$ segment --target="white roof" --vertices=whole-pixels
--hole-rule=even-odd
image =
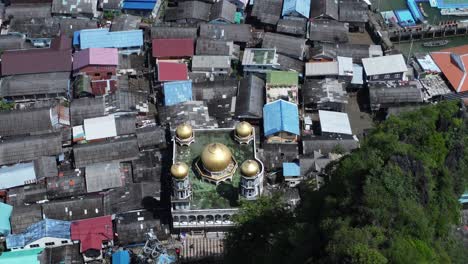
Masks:
[[[117,132],[116,127],[115,118],[112,114],[107,116],[85,119],[84,122],[84,128],[86,140],[92,140],[106,138],[113,137],[117,136]]]
[[[334,75],[338,75],[338,63],[337,61],[333,61],[331,62],[314,62],[306,63],[306,76],[321,76]]]
[[[363,58],[362,61],[366,74],[370,76],[374,75],[387,74],[402,72],[406,72],[408,69],[405,62],[404,58],[402,54],[398,54],[394,55],[384,56],[379,57],[369,58]]]
[[[337,112],[329,111],[319,110],[319,115],[321,127],[322,132],[333,133],[345,134],[352,135],[352,132],[348,116],[346,113]]]
[[[338,56],[337,58],[338,64],[338,68],[339,76],[353,76],[353,59],[349,57],[342,57]]]

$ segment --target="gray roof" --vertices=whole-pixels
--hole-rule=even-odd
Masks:
[[[86,198],[69,200],[49,202],[42,205],[43,214],[45,218],[67,221],[71,221],[103,216],[107,214],[104,209],[102,196],[86,196]]]
[[[11,139],[0,142],[0,149],[3,149],[0,153],[0,165],[18,163],[24,161],[30,161],[42,156],[52,156],[60,154],[62,151],[62,144],[61,137],[60,133],[52,133],[48,134],[42,135],[23,137],[20,137]]]
[[[130,183],[125,185],[124,187],[116,188],[108,192],[104,198],[104,203],[105,211],[111,214],[141,209],[143,208],[144,199],[148,199],[150,197],[158,197],[158,193],[160,190],[160,184],[155,183],[144,182],[146,183]]]
[[[71,245],[67,245],[58,247],[46,248],[45,247],[44,252],[42,255],[42,263],[59,263],[76,264],[80,264],[84,263],[83,258],[80,252],[80,244],[77,244]]]
[[[302,97],[305,104],[309,104],[334,103],[347,103],[348,98],[346,90],[346,83],[337,80],[332,78],[327,78],[323,79],[311,79],[306,81],[302,89]]]
[[[70,72],[54,72],[52,73],[26,74],[22,75],[13,75],[4,77],[0,79],[0,97],[15,97],[39,95],[47,95],[51,96],[58,95],[65,95],[68,88],[70,77]]]
[[[347,139],[343,139],[337,140],[339,139],[319,138],[303,138],[302,142],[303,146],[303,155],[312,155],[316,151],[320,150],[323,155],[327,154],[333,151],[336,146],[341,146],[344,150],[348,152],[359,147],[359,142],[351,138]]]
[[[150,125],[136,129],[136,133],[138,144],[140,148],[151,147],[159,146],[160,147],[164,146],[166,142],[165,135],[165,129],[162,127],[154,125]]]
[[[221,20],[230,23],[234,23],[235,16],[237,7],[233,4],[227,0],[220,0],[212,5],[209,19],[210,21],[215,20]]]
[[[266,143],[262,145],[264,150],[263,158],[263,162],[267,170],[282,168],[284,162],[291,162],[296,161],[299,157],[299,149],[297,144],[270,144]]]
[[[44,181],[40,181],[34,184],[30,184],[23,186],[8,189],[8,203],[14,206],[18,206],[26,204],[33,204],[39,201],[47,200],[46,186]]]
[[[80,168],[96,163],[112,161],[121,161],[135,159],[138,155],[138,146],[136,137],[127,137],[106,141],[101,142],[84,144],[80,145],[76,145],[73,149],[75,164],[76,168]]]
[[[279,63],[278,69],[281,70],[287,71],[292,70],[297,72],[301,75],[305,74],[304,73],[304,70],[305,64],[303,61],[291,58],[287,56],[281,54],[277,54],[278,56],[278,65]]]
[[[161,224],[160,220],[153,215],[153,213],[145,210],[140,211],[120,213],[116,215],[116,219],[115,223],[116,229],[115,231],[118,235],[118,243],[125,245],[129,244],[142,243],[146,241],[146,234],[151,228],[155,233],[159,229]]]
[[[124,0],[104,0],[106,1],[101,1],[102,9],[105,10],[116,10],[121,11],[122,8],[121,5],[123,1]]]
[[[50,17],[51,15],[51,5],[47,3],[35,3],[33,4],[13,4],[7,7],[5,11],[5,17],[8,18],[10,17],[15,18],[41,18]]]
[[[36,176],[36,178],[40,179],[43,178],[55,177],[58,175],[57,162],[55,157],[51,157],[43,156],[44,157],[40,157],[34,161],[34,165]]]
[[[241,80],[238,91],[235,114],[239,118],[250,118],[261,119],[263,116],[263,106],[265,102],[264,96],[264,92],[265,82],[260,78],[254,75],[249,75],[249,76]]]
[[[278,21],[280,18],[283,5],[283,0],[255,0],[253,6],[252,10],[251,15],[255,17],[261,22],[267,24],[276,25]]]
[[[111,162],[107,163],[97,163],[86,166],[85,172],[86,184],[86,188],[88,193],[93,192],[97,192],[108,189],[119,187],[121,187],[123,183],[122,180],[122,175],[119,162]]]
[[[246,24],[200,24],[200,37],[205,38],[212,39],[216,39],[237,42],[250,42],[252,39],[252,29],[250,25]]]
[[[424,96],[422,90],[415,86],[411,85],[403,85],[405,86],[391,87],[370,87],[369,90],[370,101],[372,105],[391,105],[407,103],[419,103],[423,102]]]
[[[122,135],[134,134],[136,130],[136,115],[134,114],[125,114],[123,115],[117,115],[115,116],[115,120],[117,135],[121,136]]]
[[[148,107],[148,96],[147,92],[137,91],[131,91],[122,89],[118,89],[116,92],[106,97],[106,106],[109,112],[139,112],[140,110]]]
[[[66,1],[60,0],[52,0],[52,14],[75,15],[84,15],[92,17],[96,17],[97,13],[97,4],[98,0],[89,0],[85,1],[77,0],[70,0]]]
[[[77,196],[82,195],[86,193],[86,186],[85,179],[83,171],[64,171],[63,176],[53,177],[47,179],[47,197],[50,199],[56,199]]]
[[[363,1],[357,1],[341,0],[339,4],[339,21],[346,22],[357,22],[364,23],[368,22],[369,19],[368,14],[368,8],[367,4]]]
[[[306,44],[306,39],[293,37],[285,35],[274,33],[268,32],[264,34],[262,45],[262,48],[276,48],[277,52],[300,60],[304,59],[308,52],[308,47]]]
[[[79,31],[83,29],[93,29],[97,28],[97,20],[81,19],[65,17],[60,17],[59,20],[60,26],[60,30],[61,34],[64,34],[72,38],[75,31]]]
[[[312,1],[311,2],[311,18],[316,18],[320,17],[327,18],[331,18],[337,20],[339,19],[338,14],[338,0],[314,0]]]
[[[141,17],[127,14],[121,14],[113,19],[112,22],[110,31],[119,31],[134,30],[138,29],[141,21]]]
[[[312,50],[311,54],[314,59],[319,59],[324,58],[329,59],[336,60],[338,56],[352,57],[354,63],[361,63],[363,58],[367,58],[377,56],[384,56],[380,45],[349,44],[347,43],[321,43],[320,46]]]
[[[60,31],[59,19],[55,17],[50,17],[46,18],[15,18],[11,20],[10,25],[9,32],[18,32],[22,33],[26,35],[30,38],[52,38],[58,35]]]
[[[162,153],[157,150],[152,150],[150,151],[146,151],[140,152],[138,159],[132,161],[132,172],[133,182],[138,183],[151,182],[156,183],[160,183],[161,181],[162,157]]]
[[[196,54],[199,55],[220,55],[231,56],[231,49],[234,49],[233,45],[234,45],[232,41],[216,40],[212,39],[208,39],[198,38],[196,42]]]
[[[182,2],[178,2],[178,6],[176,7],[166,9],[164,17],[165,21],[173,21],[184,20],[193,21],[191,20],[200,21],[209,21],[211,4],[205,2],[199,1],[186,1]]]
[[[189,123],[195,128],[202,128],[217,127],[217,123],[213,118],[209,116],[208,109],[206,102],[200,101],[190,101],[168,106],[163,106],[159,108],[159,116],[161,124],[169,124],[173,128],[177,127],[177,125],[184,123]]]
[[[104,98],[102,97],[97,97],[93,98],[84,98],[74,99],[71,103],[70,109],[71,121],[71,125],[74,126],[78,125],[82,125],[84,119],[97,117],[105,115],[105,111]]]
[[[24,35],[14,34],[11,34],[7,35],[0,35],[0,50],[5,51],[5,50],[9,50],[28,49],[33,48],[33,46],[30,42],[26,42],[26,38]]]
[[[56,126],[52,123],[58,122],[58,115],[56,120],[54,119],[52,113],[58,114],[53,107],[52,111],[49,107],[44,107],[42,108],[31,109],[25,110],[20,110],[4,111],[0,112],[0,124],[2,124],[0,127],[0,136],[26,135],[43,132],[52,132]]]
[[[284,33],[303,37],[305,35],[307,26],[307,20],[304,18],[299,18],[295,19],[280,19],[277,24],[277,30],[275,30],[279,33]]]
[[[192,71],[202,70],[215,68],[215,70],[218,69],[230,69],[231,65],[231,60],[230,56],[225,56],[205,55],[195,55],[192,57],[192,61],[191,65]]]
[[[151,36],[154,40],[154,38],[158,39],[175,38],[189,38],[196,39],[197,37],[197,32],[198,28],[194,27],[182,26],[156,26],[151,28]]]
[[[18,234],[23,232],[28,227],[33,224],[42,220],[42,209],[40,204],[31,204],[33,205],[26,206],[22,205],[22,206],[18,205],[14,206],[13,209],[10,220],[13,235],[14,234]]]
[[[371,75],[377,75],[395,73],[406,72],[408,69],[404,58],[402,54],[397,54],[393,55],[383,56],[371,58],[366,58],[362,60],[363,66],[365,70],[366,75],[370,76]]]
[[[309,31],[309,39],[313,41],[330,42],[334,43],[337,42],[347,42],[348,38],[349,24],[332,20],[314,20],[310,22]]]

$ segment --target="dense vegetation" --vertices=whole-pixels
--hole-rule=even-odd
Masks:
[[[468,263],[468,251],[454,236],[454,226],[460,222],[460,206],[457,199],[468,185],[468,143],[467,124],[458,104],[445,102],[434,106],[425,107],[418,111],[391,118],[377,126],[362,143],[361,148],[328,167],[330,179],[320,191],[306,190],[302,198],[302,205],[293,212],[286,210],[278,197],[260,199],[258,203],[245,204],[236,219],[237,225],[226,238],[227,263],[459,263]]]

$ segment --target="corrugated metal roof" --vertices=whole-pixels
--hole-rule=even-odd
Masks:
[[[406,72],[408,69],[406,63],[402,54],[397,54],[395,55],[383,56],[379,57],[369,58],[363,58],[362,61],[365,71],[368,76],[384,74],[396,73],[401,72]]]
[[[319,115],[321,127],[322,132],[333,133],[345,134],[352,135],[351,127],[347,113],[335,112],[329,111],[319,110]]]
[[[185,38],[181,39],[152,39],[152,53],[153,57],[157,58],[172,57],[189,57],[194,55],[194,40],[190,38]]]
[[[283,163],[283,176],[286,177],[300,176],[300,168],[299,164],[295,163],[294,163],[287,162]]]
[[[364,84],[363,73],[363,67],[357,64],[353,64],[353,77],[351,81],[351,84],[356,84],[360,85]]]
[[[141,10],[153,10],[157,1],[155,0],[125,0],[123,3],[122,9]]]
[[[307,18],[309,18],[310,6],[310,1],[312,0],[284,0],[283,3],[283,7],[282,16],[293,15],[295,11],[296,12]]]
[[[278,100],[267,104],[263,107],[264,127],[264,131],[265,137],[282,131],[287,132],[298,135],[300,134],[299,129],[299,120],[298,109],[297,105],[283,100]]]
[[[188,78],[188,72],[187,65],[184,63],[161,62],[160,62],[158,64],[158,80],[161,81],[180,81],[187,80]]]
[[[172,105],[187,101],[191,101],[192,99],[192,82],[193,81],[189,80],[188,81],[166,82],[163,87],[164,87],[164,93],[165,105]]]
[[[78,51],[73,54],[73,70],[79,69],[85,66],[92,65],[113,65],[118,66],[118,50],[115,48],[90,48],[84,50]]]
[[[38,240],[42,238],[48,237],[57,238],[70,239],[70,222],[66,221],[57,220],[49,219],[45,219],[28,227],[24,232],[20,234],[10,235],[6,237],[7,248],[12,248],[23,247]]]
[[[0,202],[0,234],[5,235],[9,234],[11,230],[10,222],[10,218],[13,208],[12,206],[7,204],[3,203]]]
[[[44,249],[40,248],[35,248],[37,249],[23,250],[17,251],[3,252],[0,256],[0,263],[3,264],[40,264],[40,259],[39,261],[38,255],[42,253]]]
[[[10,188],[24,185],[28,182],[32,182],[36,180],[36,178],[33,161],[28,163],[22,163],[16,164],[12,166],[6,166],[0,167],[0,189],[6,189]]]
[[[79,240],[81,243],[81,252],[84,252],[89,249],[94,249],[101,250],[102,241],[113,240],[113,233],[112,220],[111,216],[103,216],[99,217],[76,221],[72,222],[71,229],[71,236],[73,240]]]
[[[88,193],[92,192],[96,192],[108,189],[122,186],[122,175],[120,169],[120,162],[111,162],[109,163],[98,163],[86,166],[85,176],[86,178],[86,186]]]
[[[116,31],[111,32],[107,29],[91,29],[87,30],[81,30],[79,34],[79,41],[81,49],[92,48],[122,48],[139,47],[143,45],[143,34],[142,30]]]
[[[86,140],[91,140],[107,138],[113,137],[117,136],[116,124],[114,115],[109,115],[107,116],[99,117],[87,119],[84,120],[84,128],[85,136]]]

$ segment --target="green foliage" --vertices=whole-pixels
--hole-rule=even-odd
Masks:
[[[290,215],[273,199],[262,198],[259,203],[250,203],[244,206],[240,215],[236,217],[237,225],[227,238],[228,256],[233,263],[468,263],[468,253],[453,235],[452,228],[460,222],[460,207],[458,198],[468,186],[468,138],[467,121],[460,118],[459,107],[456,102],[445,102],[397,117],[393,116],[375,127],[359,149],[326,169],[331,178],[322,189],[315,191],[311,189],[304,192],[301,206]]]
[[[9,102],[2,100],[0,100],[0,111],[10,110],[13,109],[14,105],[14,102]]]

